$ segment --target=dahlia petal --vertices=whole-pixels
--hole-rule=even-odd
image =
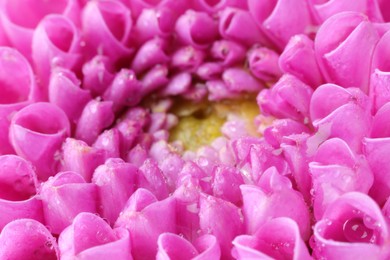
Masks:
[[[42,92],[43,99],[47,100],[48,94],[48,86],[50,79],[50,75],[53,68],[60,67],[77,71],[81,66],[81,50],[80,46],[81,36],[73,22],[64,16],[52,14],[45,17],[41,21],[34,32],[32,40],[32,57],[37,76]]]
[[[281,70],[285,73],[291,74],[295,76],[305,83],[315,88],[323,82],[323,78],[316,60],[314,49],[314,42],[307,36],[303,34],[299,34],[291,37],[291,38],[280,56],[279,61],[279,65]]]
[[[305,122],[309,119],[309,108],[311,97],[313,93],[312,88],[293,76],[285,73],[272,87],[273,88],[263,90],[257,97],[257,102],[261,109],[265,115],[272,115],[281,118],[290,118],[298,121]]]
[[[191,74],[186,72],[182,72],[175,75],[171,77],[170,81],[167,85],[161,92],[161,94],[165,95],[174,96],[182,94],[188,91],[192,85],[192,78]]]
[[[87,103],[82,112],[76,127],[75,136],[76,138],[86,142],[87,144],[91,145],[105,128],[112,124],[114,120],[113,105],[113,101],[106,101],[92,100]]]
[[[310,103],[310,115],[312,121],[318,120],[324,118],[343,105],[350,103],[358,106],[365,110],[370,110],[371,106],[370,101],[366,95],[359,89],[355,88],[350,88],[346,89],[334,84],[329,83],[322,85],[315,90],[312,96]]]
[[[139,123],[138,121],[125,118],[127,119],[121,120],[123,121],[118,122],[114,129],[117,129],[119,133],[120,143],[119,142],[120,153],[122,157],[125,157],[131,148],[135,145],[137,140],[141,134],[142,127]]]
[[[311,203],[312,199],[311,190],[312,184],[312,180],[309,172],[309,168],[308,164],[312,161],[312,157],[316,150],[320,142],[323,142],[322,138],[319,138],[315,136],[311,136],[306,133],[288,137],[289,142],[284,142],[281,147],[283,154],[297,186],[297,190],[299,190],[307,203]],[[314,141],[315,145],[311,145]]]
[[[348,11],[352,11],[361,13],[366,15],[371,21],[376,22],[383,22],[383,18],[379,6],[378,1],[366,0],[359,0],[354,2],[354,3],[337,0],[316,4],[314,4],[314,14],[320,24],[330,17],[338,13]]]
[[[275,80],[280,77],[282,73],[279,67],[278,61],[279,59],[279,54],[270,49],[262,47],[254,47],[247,53],[248,59],[248,63],[250,71],[259,79],[266,81],[271,81]]]
[[[234,92],[257,92],[264,88],[264,85],[255,78],[249,73],[243,69],[239,68],[228,68],[224,72],[223,71],[222,78],[225,83],[228,90]]]
[[[193,0],[193,5],[194,9],[198,10],[212,14],[216,13],[228,7],[234,7],[246,10],[247,9],[247,5],[246,1],[234,0],[218,0],[214,1],[206,0],[195,0],[194,2]]]
[[[142,94],[143,97],[146,96],[152,92],[158,90],[164,86],[169,82],[168,75],[168,67],[164,65],[156,65],[156,66],[149,70],[143,77],[141,81],[143,85]]]
[[[206,87],[209,93],[208,99],[211,101],[217,101],[225,99],[233,98],[237,97],[241,94],[237,92],[234,92],[227,87],[225,82],[222,80],[214,79],[216,80],[210,80],[206,82]]]
[[[117,227],[123,227],[129,230],[130,232],[133,256],[136,259],[151,259],[155,257],[157,252],[157,243],[159,235],[166,232],[176,233],[175,200],[170,197],[162,201],[158,201],[151,192],[140,188],[130,197],[128,206],[121,213],[115,225]],[[131,206],[132,202],[136,204],[142,204],[138,209]],[[164,219],[160,217],[164,215]]]
[[[92,213],[83,212],[78,214],[71,225],[62,232],[59,238],[59,247],[62,259],[72,259],[76,258],[81,259],[97,259],[101,260],[109,258],[124,259],[128,259],[132,260],[130,239],[129,232],[122,228],[118,228],[112,229],[103,219]]]
[[[291,119],[281,119],[277,120],[273,120],[272,126],[266,128],[263,135],[266,141],[270,144],[276,149],[280,147],[283,142],[283,139],[287,137],[287,138],[291,135],[298,135],[304,133],[309,133],[310,129],[305,125],[301,123]]]
[[[218,241],[216,237],[212,235],[208,234],[201,236],[194,242],[194,246],[195,246],[199,253],[200,254],[192,259],[195,260],[199,260],[216,259],[220,259],[221,255],[221,249],[218,243]]]
[[[107,220],[109,224],[114,224],[120,213],[130,196],[135,191],[136,178],[139,170],[134,166],[128,163],[126,163],[120,158],[115,159],[111,158],[106,161],[104,165],[99,166],[95,171],[92,180],[97,186],[100,199],[100,204],[99,211],[100,216]]]
[[[244,230],[243,225],[243,219],[239,208],[238,208],[229,202],[214,197],[209,195],[201,194],[199,201],[199,207],[200,229],[203,234],[210,234],[214,235],[217,239],[221,248],[221,254],[222,258],[229,257],[230,253],[232,247],[231,242],[237,235],[242,234]]]
[[[32,219],[23,218],[14,221],[5,226],[0,237],[0,258],[5,259],[27,259],[36,260],[41,259],[54,260],[59,258],[59,252],[56,240],[50,233],[42,223]]]
[[[384,57],[390,53],[390,48],[388,47],[388,43],[390,40],[390,33],[386,32],[381,38],[377,44],[374,51],[372,59],[372,66],[371,70],[373,71],[371,75],[370,88],[369,94],[373,104],[373,113],[380,109],[384,104],[390,101],[390,95],[389,91],[387,87],[387,83],[390,79],[389,78],[390,67],[387,60]]]
[[[114,79],[113,71],[114,71],[113,65],[111,59],[105,56],[97,55],[83,65],[82,69],[83,75],[83,83],[82,85],[84,89],[90,90],[93,96],[101,96]]]
[[[185,71],[192,72],[196,71],[201,64],[202,64],[205,58],[205,52],[190,45],[189,46],[185,46],[180,48],[172,54],[171,61],[171,66],[180,70]]]
[[[205,62],[197,68],[196,73],[197,76],[201,79],[206,81],[218,79],[219,78],[223,71],[223,67],[220,63],[214,62]]]
[[[157,163],[150,159],[147,159],[140,168],[141,173],[139,177],[139,186],[147,189],[154,193],[157,198],[160,199],[167,198],[169,195],[169,193],[165,177],[162,172],[159,168],[157,164]]]
[[[379,109],[373,118],[370,137],[375,138],[381,138],[390,137],[390,125],[388,121],[388,117],[390,112],[390,103],[386,103]]]
[[[50,176],[56,173],[59,165],[59,159],[58,157],[61,146],[66,137],[70,135],[70,125],[66,114],[58,107],[49,103],[39,102],[30,105],[18,111],[12,119],[10,129],[10,140],[17,154],[33,163],[37,170],[38,179],[45,180]]]
[[[318,32],[315,39],[315,50],[318,62],[322,73],[327,81],[346,87],[357,87],[363,90],[364,94],[368,92],[368,87],[371,65],[371,59],[375,46],[379,39],[379,37],[373,25],[369,22],[367,17],[362,14],[354,12],[343,12],[333,16],[323,23]],[[330,33],[336,37],[328,37]],[[355,53],[356,48],[361,51]]]
[[[214,42],[211,47],[210,53],[212,57],[218,61],[222,62],[223,65],[227,67],[238,64],[242,63],[245,59],[246,52],[246,48],[242,45],[234,41],[223,39],[224,40],[219,40]]]
[[[127,1],[129,6],[132,11],[132,15],[135,17],[139,17],[143,10],[153,8],[161,8],[172,10],[176,15],[177,16],[184,12],[186,9],[190,7],[190,1],[184,0],[159,0],[155,1],[141,0],[130,0],[128,1]]]
[[[64,143],[62,147],[62,160],[61,171],[72,171],[76,172],[82,176],[87,182],[90,182],[94,171],[99,165],[103,164],[106,158],[106,153],[102,150],[96,149],[89,146],[83,141],[71,138],[67,138]]]
[[[182,176],[181,183],[174,192],[173,195],[176,201],[176,223],[177,231],[181,234],[188,240],[192,242],[199,237],[199,233],[197,232],[200,228],[199,223],[199,204],[200,188],[197,182],[197,178],[191,178],[191,176],[187,175],[186,176]]]
[[[309,166],[312,177],[314,194],[313,199],[314,214],[317,220],[321,219],[327,207],[341,195],[351,191],[359,191],[364,193],[368,193],[374,181],[373,174],[370,169],[367,162],[364,157],[355,155],[346,142],[338,138],[334,138],[326,141],[320,145],[315,156]]]
[[[374,175],[374,182],[369,194],[379,205],[383,205],[389,196],[390,194],[390,185],[388,181],[390,171],[386,155],[390,147],[390,138],[364,138],[363,142],[364,144],[364,153],[366,156],[371,169]]]
[[[361,258],[371,258],[384,259],[388,257],[388,249],[387,242],[389,238],[389,231],[385,220],[377,204],[371,198],[364,194],[357,192],[351,192],[343,195],[330,205],[324,214],[323,219],[317,222],[314,227],[314,245],[312,246],[314,250],[313,254],[315,258],[325,257],[330,258],[356,259]]]
[[[139,48],[132,61],[131,69],[138,74],[150,69],[158,64],[164,64],[169,61],[169,57],[165,51],[167,47],[167,42],[160,38],[156,37],[146,42]]]
[[[140,101],[141,97],[141,91],[142,85],[137,79],[133,71],[126,69],[121,69],[116,75],[110,86],[106,90],[103,95],[104,100],[113,102],[113,110],[118,111],[124,106],[133,106],[137,105]]]
[[[36,195],[36,188],[38,184],[37,178],[32,165],[27,161],[15,155],[4,155],[0,157],[0,209],[2,213],[0,220],[0,231],[8,223],[16,219],[23,218],[30,218],[38,221],[43,222],[42,203]]]
[[[57,69],[52,72],[49,85],[49,102],[58,106],[65,112],[69,119],[73,123],[77,123],[80,116],[82,110],[85,106],[91,99],[89,91],[80,88],[80,82],[72,71],[65,69]],[[70,99],[73,102],[69,102]]]
[[[249,11],[261,29],[273,42],[278,48],[283,49],[293,35],[303,33],[307,33],[306,31],[311,24],[311,20],[308,6],[306,1],[298,0],[281,0],[265,1],[249,0],[248,3]],[[293,13],[290,11],[298,6],[301,7]]]
[[[213,192],[214,196],[223,199],[232,203],[239,206],[242,204],[241,192],[239,186],[244,183],[244,181],[239,170],[233,167],[221,166],[217,166],[214,170],[212,184]]]
[[[352,150],[356,151],[360,151],[362,147],[362,139],[368,136],[369,134],[372,118],[368,111],[364,110],[360,106],[350,103],[342,106],[338,108],[326,117],[320,120],[314,121],[313,124],[316,128],[323,127],[328,133],[328,138],[335,137],[341,138],[348,143]],[[349,120],[344,119],[348,118]]]
[[[310,215],[306,204],[301,194],[293,189],[287,178],[279,174],[276,169],[273,167],[264,172],[260,180],[260,187],[252,185],[241,185],[241,190],[243,198],[243,214],[246,221],[246,229],[249,234],[254,234],[258,228],[271,219],[279,217],[288,217],[296,221],[299,227],[300,232],[303,239],[308,240],[310,233]]]
[[[233,41],[238,42],[250,48],[253,44],[264,43],[263,37],[257,27],[256,23],[249,12],[241,9],[228,7],[222,11],[220,15],[219,26],[219,31],[222,37],[225,39]]]
[[[104,131],[101,135],[100,133],[99,137],[96,140],[92,146],[92,147],[97,149],[98,150],[102,150],[106,153],[105,157],[108,158],[119,158],[121,157],[120,150],[120,141],[121,143],[119,130],[115,128]]]
[[[234,250],[237,255],[237,259],[295,259],[293,260],[304,259],[308,260],[312,259],[304,242],[300,235],[298,225],[293,220],[283,217],[270,220],[260,227],[258,231],[253,235],[242,235],[237,237],[233,240]]]
[[[115,62],[119,62],[128,58],[132,54],[133,50],[128,45],[129,38],[131,33],[132,25],[131,12],[126,6],[119,1],[109,0],[104,0],[100,1],[89,1],[84,8],[82,14],[82,28],[86,43],[84,50],[88,58],[98,54],[108,56]]]
[[[186,44],[200,49],[205,48],[210,44],[217,38],[218,34],[217,24],[207,13],[194,11],[195,10],[187,10],[184,14],[179,17],[176,23],[175,27],[175,31],[179,40]]]
[[[42,19],[49,14],[61,14],[67,17],[77,25],[79,24],[80,8],[77,0],[62,0],[54,2],[48,2],[43,0],[37,1],[26,0],[21,1],[4,0],[3,13],[1,19],[5,33],[11,45],[17,49],[31,62],[31,49],[34,30]]]
[[[45,224],[50,227],[51,232],[55,234],[60,234],[67,226],[71,224],[74,218],[81,212],[86,212],[97,213],[97,203],[98,197],[96,184],[86,183],[82,176],[74,172],[69,171],[67,172],[61,172],[42,184],[40,195],[42,201]]]
[[[158,244],[158,251],[155,259],[162,260],[169,260],[192,259],[199,254],[196,249],[190,242],[186,240],[182,237],[178,235],[170,233],[164,233],[159,236],[157,244]]]
[[[142,43],[154,38],[155,36],[163,38],[168,38],[174,30],[175,24],[177,18],[176,11],[171,9],[162,7],[163,8],[147,8],[143,9],[141,13],[138,17],[134,26],[134,30],[137,36],[137,42]]]
[[[11,145],[8,137],[9,133],[9,128],[13,114],[30,103],[36,101],[38,97],[38,90],[35,81],[33,72],[29,63],[19,52],[12,48],[1,46],[0,49],[0,93],[1,91],[0,100],[0,154],[5,154],[14,153],[13,147]],[[8,75],[14,75],[11,77]]]

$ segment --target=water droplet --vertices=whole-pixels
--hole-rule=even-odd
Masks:
[[[363,220],[360,218],[354,218],[347,220],[344,224],[343,229],[345,238],[349,241],[352,242],[370,242],[373,237],[374,237],[374,233],[373,230],[364,225]]]

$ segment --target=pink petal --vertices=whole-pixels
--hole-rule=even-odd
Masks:
[[[359,191],[364,193],[368,193],[374,181],[373,174],[370,169],[367,162],[363,156],[355,155],[345,141],[337,138],[333,138],[326,141],[320,145],[312,161],[309,165],[312,176],[314,194],[313,199],[314,214],[317,220],[322,218],[324,212],[328,206],[332,204],[333,201],[343,194],[352,191]]]
[[[291,37],[296,34],[305,33],[310,25],[311,21],[309,10],[306,1],[300,0],[282,0],[264,1],[250,0],[248,3],[249,10],[258,25],[265,34],[271,39],[273,43],[281,49],[286,45]],[[291,12],[296,6],[300,6],[298,11],[291,13]]]
[[[263,90],[257,97],[257,102],[260,108],[265,115],[272,115],[281,118],[289,118],[303,122],[306,122],[309,118],[309,108],[311,97],[313,93],[312,88],[293,76],[285,73],[270,89]]]
[[[16,113],[12,120],[10,128],[10,140],[17,154],[33,163],[37,170],[38,179],[45,180],[50,176],[55,174],[59,165],[59,160],[58,156],[62,143],[70,133],[70,125],[66,114],[58,107],[49,103],[45,103],[41,102],[32,104],[22,109]]]
[[[0,259],[27,259],[36,260],[43,259],[52,260],[59,259],[59,252],[56,240],[50,233],[43,224],[32,219],[23,218],[25,219],[19,219],[9,223],[3,230],[0,237]]]
[[[99,165],[103,164],[106,158],[106,153],[102,150],[96,149],[87,145],[85,142],[75,139],[71,138],[67,138],[64,143],[62,147],[62,160],[61,171],[72,171],[76,172],[82,176],[87,182],[90,182],[94,171]]]
[[[254,234],[258,228],[271,219],[279,217],[288,217],[296,221],[299,227],[300,233],[304,240],[308,239],[310,232],[310,218],[308,208],[301,194],[293,189],[288,179],[277,172],[275,168],[271,168],[262,174],[259,187],[251,185],[241,185],[241,190],[243,198],[243,214],[246,221],[246,229],[249,234]]]
[[[101,134],[99,136],[96,140],[92,146],[92,147],[97,149],[98,150],[103,150],[106,154],[105,158],[120,158],[120,142],[121,142],[119,130],[114,128],[105,131]]]
[[[203,62],[205,58],[205,52],[190,45],[184,47],[182,47],[172,54],[171,62],[171,66],[178,69],[183,71],[194,72]]]
[[[371,168],[374,175],[374,182],[369,194],[379,205],[383,205],[389,196],[390,194],[390,185],[388,181],[390,170],[387,157],[386,155],[390,148],[390,138],[365,138],[363,142],[364,142],[364,153]]]
[[[148,95],[153,92],[158,90],[163,87],[169,82],[168,75],[169,71],[167,66],[163,65],[157,65],[151,69],[147,72],[146,73],[141,80],[142,84],[143,84],[142,95],[143,97]]]
[[[42,89],[42,97],[47,101],[48,93],[48,86],[52,69],[58,67],[70,69],[76,71],[81,68],[81,50],[80,45],[81,37],[78,30],[71,20],[64,16],[52,14],[45,17],[38,25],[33,35],[32,42],[32,55],[33,63],[35,67],[38,79]]]
[[[292,259],[296,260],[300,259],[304,259],[308,260],[312,259],[304,242],[300,235],[298,226],[292,219],[282,217],[280,218],[276,218],[269,221],[259,228],[257,232],[253,235],[242,235],[237,237],[233,240],[234,250],[237,255],[236,259]]]
[[[41,188],[40,195],[41,199],[42,199],[45,224],[50,227],[51,232],[55,234],[60,234],[73,220],[80,212],[86,212],[97,213],[97,201],[98,197],[96,184],[86,183],[82,176],[74,172],[69,171],[67,172],[61,172],[44,183]]]
[[[367,15],[370,20],[374,22],[383,22],[382,14],[379,8],[378,1],[364,0],[360,0],[356,1],[352,4],[349,2],[337,0],[332,0],[324,3],[314,4],[314,12],[320,24],[321,23],[333,15],[343,12],[348,11],[352,11],[361,13]]]
[[[214,235],[217,239],[220,245],[222,258],[229,257],[231,248],[232,247],[231,243],[232,239],[243,232],[243,219],[240,210],[235,206],[229,202],[221,199],[216,198],[212,196],[201,194],[199,203],[200,207],[199,209],[200,227],[202,234],[210,234]]]
[[[222,78],[228,90],[234,92],[257,92],[264,88],[264,85],[249,73],[243,69],[241,68],[236,67],[232,67],[225,70],[222,75]]]
[[[142,85],[137,79],[133,71],[126,69],[121,69],[116,75],[110,86],[106,90],[103,95],[104,101],[113,101],[113,110],[118,111],[125,106],[135,106],[140,102],[141,96]]]
[[[241,206],[242,202],[241,194],[239,186],[244,183],[244,181],[239,170],[233,167],[221,166],[214,167],[214,170],[212,184],[213,192],[214,196],[223,199],[232,203],[238,206]]]
[[[149,159],[147,159],[140,168],[141,174],[140,172],[139,181],[139,186],[147,189],[154,193],[157,198],[160,199],[167,198],[169,194],[169,193],[165,177],[162,172],[158,167],[158,166],[153,160]]]
[[[291,38],[283,51],[280,56],[279,61],[279,65],[281,70],[285,73],[289,73],[295,76],[305,83],[315,88],[323,82],[323,77],[320,71],[317,63],[315,54],[314,49],[314,42],[310,38],[303,34],[299,34],[291,37]]]
[[[31,49],[34,30],[42,19],[49,14],[61,14],[67,17],[77,25],[79,24],[80,8],[77,0],[63,0],[52,2],[48,2],[44,0],[34,1],[28,0],[20,1],[6,0],[4,3],[4,12],[1,16],[1,18],[5,32],[11,44],[23,54],[27,59],[31,60]]]
[[[281,70],[280,70],[278,62],[279,58],[279,54],[278,54],[270,49],[262,47],[255,47],[248,51],[247,55],[248,59],[248,63],[250,71],[259,79],[266,81],[272,81],[278,79],[282,74]]]
[[[333,203],[327,209],[322,220],[316,223],[314,227],[314,236],[315,242],[312,246],[314,250],[313,254],[315,258],[325,257],[333,259],[338,258],[346,259],[371,258],[384,259],[388,257],[388,247],[386,244],[389,238],[388,228],[385,220],[377,204],[371,198],[364,194],[357,192],[350,192],[340,197]]]
[[[128,58],[133,51],[128,45],[132,25],[131,12],[126,6],[119,1],[109,0],[104,0],[100,1],[91,1],[87,3],[83,10],[82,17],[82,27],[84,35],[86,41],[85,50],[87,56],[92,57],[97,54],[105,55],[111,58],[115,62],[125,60]]]
[[[137,36],[136,42],[143,43],[157,36],[159,37],[166,38],[170,36],[174,29],[175,24],[177,17],[176,12],[178,11],[173,9],[163,7],[161,8],[147,8],[143,9],[141,13],[138,17],[134,26],[134,29]]]
[[[218,61],[222,62],[223,65],[228,67],[234,65],[242,63],[245,59],[246,52],[246,48],[242,45],[234,41],[230,40],[218,40],[213,43],[210,52],[211,56]]]
[[[199,253],[199,255],[192,259],[195,260],[201,260],[216,259],[220,259],[221,255],[221,249],[218,243],[218,241],[216,237],[212,235],[208,234],[207,234],[198,238],[194,243],[195,246]]]
[[[346,89],[334,84],[328,83],[323,85],[322,85],[315,90],[312,96],[310,103],[310,112],[311,120],[313,121],[324,118],[329,115],[338,108],[346,104],[354,104],[364,109],[369,111],[371,107],[370,102],[368,98],[360,89],[354,88],[350,88]]]
[[[169,61],[169,57],[166,52],[168,42],[158,37],[156,37],[146,42],[139,48],[132,61],[131,67],[135,73],[139,74],[145,71],[150,69],[158,64],[164,64]]]
[[[129,230],[132,244],[133,257],[136,259],[143,259],[141,258],[151,259],[155,257],[157,252],[157,241],[160,234],[167,232],[175,233],[176,229],[175,210],[175,200],[171,197],[161,201],[157,201],[153,194],[143,189],[139,189],[130,197],[128,207],[126,207],[120,215],[115,225],[117,227],[124,227]],[[131,201],[137,204],[142,203],[143,205],[137,209],[138,208],[131,207]]]
[[[247,5],[246,1],[236,0],[194,0],[193,3],[194,9],[198,9],[205,12],[212,14],[222,10],[226,8],[227,7],[234,7],[243,9],[247,9]]]
[[[164,233],[159,236],[157,244],[158,244],[158,251],[155,259],[162,260],[169,260],[192,259],[199,254],[198,253],[194,246],[188,241],[178,235],[170,233]]]
[[[76,123],[81,115],[82,110],[85,106],[91,99],[89,91],[80,88],[80,82],[72,71],[65,69],[57,69],[52,72],[49,85],[49,102],[56,105],[62,109],[67,115],[71,123]],[[70,99],[73,102],[69,102]]]
[[[110,158],[106,161],[104,165],[99,166],[95,171],[93,177],[92,182],[96,184],[100,200],[99,214],[111,224],[114,224],[120,213],[130,196],[135,191],[136,178],[139,173],[137,168],[129,163],[125,163],[123,160]]]
[[[379,37],[372,24],[368,21],[366,16],[362,14],[353,12],[344,12],[333,16],[323,23],[318,32],[315,39],[315,50],[318,62],[322,73],[327,81],[346,87],[358,87],[367,93],[370,74],[371,57],[375,46],[379,39]],[[328,37],[330,33],[335,37]],[[358,48],[359,52],[355,52]]]
[[[179,40],[185,44],[190,45],[197,48],[206,48],[210,44],[216,39],[218,35],[218,31],[216,22],[207,13],[192,11],[194,10],[187,10],[184,14],[179,17],[176,23],[175,27],[175,31]]]
[[[228,7],[223,10],[220,15],[221,15],[219,22],[219,31],[222,37],[225,39],[240,43],[249,47],[255,44],[260,43],[264,43],[263,36],[260,31],[259,31],[255,21],[249,12],[241,9]]]
[[[38,184],[37,178],[32,165],[27,161],[15,155],[4,155],[0,157],[0,210],[2,213],[0,220],[0,230],[8,223],[16,219],[23,218],[30,218],[38,221],[43,222],[42,203],[36,193],[36,188]]]
[[[342,106],[338,108],[326,117],[320,120],[313,122],[313,124],[317,129],[322,128],[327,132],[329,138],[333,137],[337,137],[342,139],[348,143],[352,150],[356,151],[360,151],[362,146],[362,139],[369,135],[369,130],[372,119],[371,116],[367,110],[364,110],[360,107],[354,104],[350,103]],[[347,116],[352,115],[354,116]]]
[[[220,63],[214,62],[205,62],[197,68],[196,73],[197,76],[202,80],[208,81],[211,80],[215,80],[219,78],[223,71],[223,67]]]
[[[68,259],[96,259],[101,260],[110,258],[123,259],[128,259],[132,260],[130,237],[128,231],[122,228],[111,229],[111,227],[102,219],[95,214],[83,212],[78,215],[73,221],[73,223],[62,232],[59,238],[59,246],[61,254],[61,258]]]
[[[29,63],[19,52],[14,49],[7,47],[0,47],[0,93],[1,91],[0,100],[0,154],[14,153],[13,147],[11,145],[8,137],[9,133],[9,128],[13,114],[30,103],[38,98],[38,90],[35,81],[33,72]],[[11,77],[8,75],[14,75]]]
[[[75,137],[85,142],[90,145],[94,142],[103,130],[107,127],[111,125],[114,120],[114,114],[112,109],[113,105],[113,101],[106,101],[92,100],[87,103],[83,110],[76,128]]]
[[[97,55],[89,61],[85,63],[82,68],[83,78],[83,88],[90,90],[93,96],[98,96],[102,95],[107,88],[111,83],[114,78],[113,72],[114,70],[112,62],[107,56]]]

